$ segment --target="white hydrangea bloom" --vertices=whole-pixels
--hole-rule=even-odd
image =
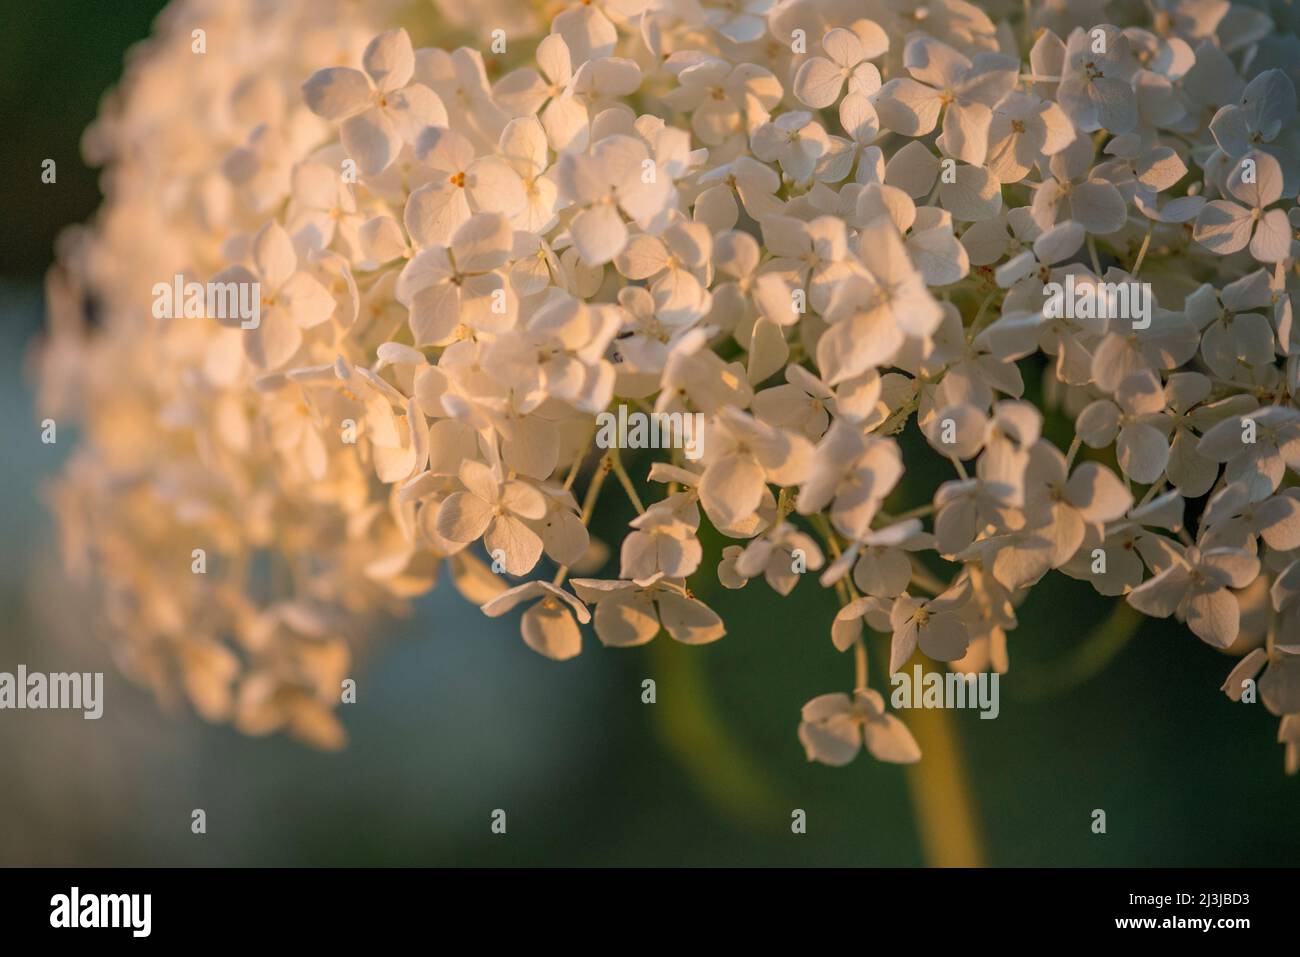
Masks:
[[[179,687],[204,717],[335,748],[345,736],[333,709],[363,615],[399,609],[446,574],[489,617],[521,611],[523,643],[556,661],[581,654],[586,626],[607,646],[719,641],[727,627],[708,602],[761,576],[777,601],[798,587],[835,592],[831,652],[854,649],[854,687],[810,699],[797,732],[809,759],[841,766],[864,750],[883,762],[918,761],[919,745],[868,679],[869,639],[886,677],[919,653],[962,675],[1009,668],[1019,602],[1055,570],[1242,657],[1223,687],[1231,698],[1256,676],[1294,772],[1300,759],[1300,341],[1289,294],[1296,281],[1300,132],[1293,75],[1258,55],[1272,18],[1243,4],[1158,2],[1105,13],[1102,4],[855,3],[850,0],[675,4],[620,0],[564,5],[552,18],[491,3],[513,32],[505,50],[414,48],[411,36],[447,36],[468,21],[459,6],[313,0],[176,2],[85,139],[90,158],[109,167],[102,213],[60,243],[40,385],[43,410],[81,416],[88,438],[51,494],[71,566],[99,583],[122,665],[164,695]],[[637,512],[615,552],[588,529],[611,493]],[[237,293],[158,305],[175,278]],[[917,488],[916,455],[947,471],[934,488]],[[203,69],[194,69],[187,38],[200,27],[209,36]],[[619,578],[569,577],[600,573],[614,554]]]

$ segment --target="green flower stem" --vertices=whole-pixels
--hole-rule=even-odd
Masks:
[[[637,493],[630,477],[621,461],[618,450],[611,448],[608,459],[611,467],[638,514],[644,514],[645,509]]]
[[[937,867],[978,867],[983,865],[985,857],[958,737],[951,713],[944,708],[920,708],[909,712],[908,724],[922,751],[923,757],[919,762],[907,766],[907,780],[926,865]]]
[[[1088,637],[1060,662],[1037,668],[1020,668],[1016,681],[1017,697],[1023,700],[1040,700],[1058,695],[1085,683],[1105,669],[1136,634],[1144,618],[1126,602],[1119,600],[1110,614]]]

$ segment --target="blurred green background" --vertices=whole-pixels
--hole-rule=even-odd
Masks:
[[[557,665],[524,648],[514,619],[487,621],[445,585],[420,601],[357,668],[358,702],[342,709],[352,742],[342,754],[318,754],[282,738],[249,739],[183,712],[169,713],[119,676],[60,576],[53,525],[37,498],[40,480],[56,471],[71,442],[42,446],[22,368],[24,353],[41,324],[41,280],[57,230],[90,215],[98,201],[95,172],[82,166],[77,142],[130,43],[146,35],[159,2],[5,2],[5,30],[0,32],[0,90],[6,118],[0,243],[0,487],[6,504],[0,515],[0,670],[104,670],[107,706],[100,722],[65,712],[0,711],[0,865],[576,864],[917,865],[926,861],[904,770],[862,757],[844,770],[807,764],[795,734],[800,706],[815,695],[850,688],[853,666],[828,641],[835,597],[808,580],[780,601],[761,583],[707,597],[728,623],[729,636],[709,647],[686,648],[661,637],[644,649],[606,651],[589,635],[581,658]],[[1300,860],[1300,783],[1284,776],[1275,720],[1259,706],[1233,705],[1217,690],[1232,663],[1173,622],[1147,621],[1102,675],[1045,698],[1033,672],[1066,660],[1113,608],[1083,584],[1053,574],[1034,590],[1011,641],[1012,672],[1003,682],[1000,718],[983,722],[970,712],[952,715],[986,862],[999,865],[1278,865]],[[608,541],[630,514],[612,509],[601,516]],[[40,162],[50,156],[58,161],[58,184],[40,184]],[[903,497],[922,497],[933,481],[913,472]],[[508,835],[489,832],[495,808],[508,811]],[[208,834],[189,832],[193,808],[207,811]],[[644,678],[657,681],[658,703],[640,703]],[[791,834],[790,814],[807,811],[807,834]],[[1095,807],[1107,811],[1107,834],[1089,829]]]

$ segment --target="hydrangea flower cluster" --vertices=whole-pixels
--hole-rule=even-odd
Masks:
[[[811,759],[840,766],[864,749],[881,761],[917,761],[918,744],[868,679],[867,630],[890,635],[890,673],[919,652],[961,674],[1006,670],[1017,607],[1042,577],[1060,571],[1241,658],[1223,687],[1235,699],[1252,683],[1280,724],[1288,771],[1300,769],[1300,336],[1292,314],[1300,160],[1291,27],[1258,7],[1217,0],[976,5],[960,0],[585,0],[541,9],[489,2],[470,25],[454,9],[328,0],[179,0],[165,14],[85,140],[89,157],[106,165],[104,206],[93,224],[66,234],[49,280],[50,336],[42,355],[42,408],[82,420],[85,438],[51,495],[71,563],[101,584],[114,651],[128,673],[252,734],[282,729],[324,748],[342,744],[338,691],[370,614],[397,611],[445,574],[490,617],[520,609],[523,642],[557,661],[580,654],[586,625],[605,646],[718,641],[726,626],[702,599],[710,583],[787,595],[805,576],[840,599],[827,652],[854,652],[855,684],[806,703],[797,732]],[[621,405],[647,415],[700,415],[701,456],[663,448],[645,474],[631,476],[616,444],[597,442],[599,416]],[[256,287],[261,319],[252,329],[227,317],[157,318],[152,289],[176,276]],[[619,485],[638,513],[618,548],[616,578],[596,579],[604,547],[587,533],[594,510]],[[950,474],[917,509],[890,506],[909,478],[903,449],[938,460]],[[445,37],[467,27],[467,46],[417,48],[411,35]],[[706,524],[733,542],[707,563],[699,535]],[[1044,434],[1046,411],[1075,423],[1060,444]]]

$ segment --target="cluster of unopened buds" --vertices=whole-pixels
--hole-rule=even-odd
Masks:
[[[1005,671],[1017,607],[1042,577],[1061,571],[1152,617],[1177,617],[1196,639],[1241,656],[1222,689],[1236,699],[1248,688],[1280,720],[1288,770],[1300,768],[1300,336],[1292,314],[1300,156],[1290,32],[1257,7],[1210,0],[1021,4],[956,0],[583,0],[542,12],[525,2],[487,2],[467,26],[449,9],[339,0],[180,0],[168,10],[85,140],[89,158],[105,165],[105,205],[93,224],[66,235],[49,282],[50,335],[42,356],[43,408],[80,416],[85,438],[51,493],[71,563],[99,583],[116,656],[131,674],[253,734],[282,729],[323,747],[342,743],[338,692],[368,614],[398,610],[445,574],[490,617],[520,610],[523,642],[553,660],[579,655],[587,625],[603,645],[718,641],[726,626],[701,597],[725,589],[827,588],[840,607],[826,650],[853,653],[855,684],[806,702],[798,734],[811,759],[843,765],[864,749],[883,761],[917,761],[919,746],[868,678],[867,632],[889,635],[888,674],[919,652],[961,675]],[[587,533],[593,513],[613,491],[638,513],[601,579],[605,548]],[[913,488],[904,450],[949,472],[937,489]],[[456,49],[416,48],[411,36],[464,39]],[[705,523],[733,543],[706,559]]]

